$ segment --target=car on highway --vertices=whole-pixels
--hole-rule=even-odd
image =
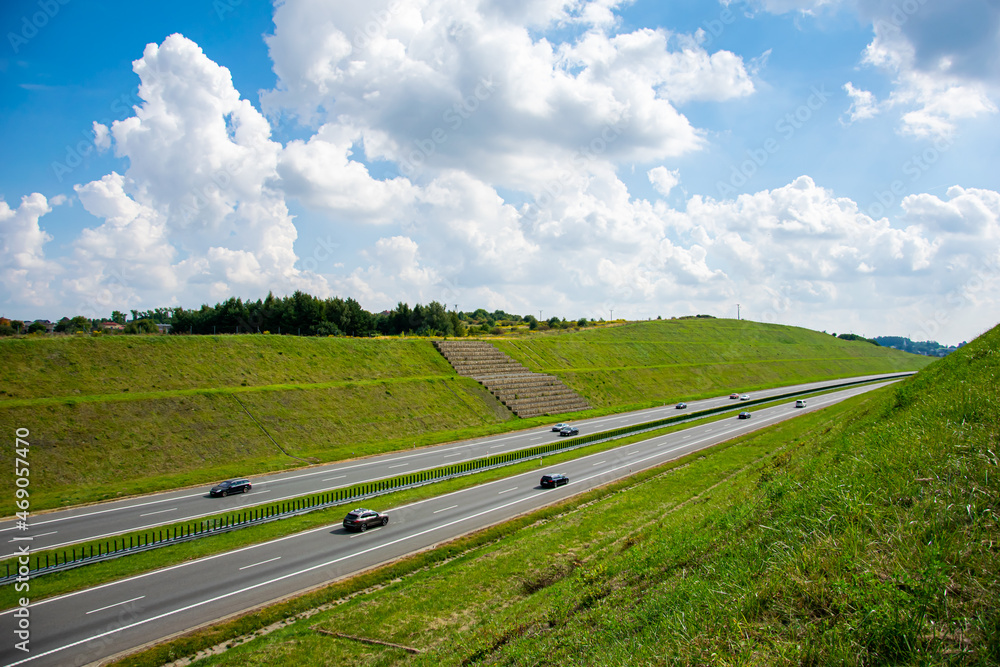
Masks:
[[[559,434],[561,436],[573,436],[579,434],[579,430],[580,429],[567,425],[560,429]]]
[[[555,488],[567,484],[569,480],[568,476],[561,474],[546,474],[548,475],[543,475],[540,481],[540,486],[543,488]]]
[[[807,404],[806,400],[802,399],[798,399],[795,403],[795,407],[798,408],[806,407],[808,405]]]
[[[349,512],[343,520],[343,527],[347,530],[365,531],[370,527],[384,526],[388,523],[389,519],[387,514],[364,508],[358,508]]]
[[[739,397],[739,400],[744,401],[750,400],[750,396],[746,394],[744,394]]]
[[[739,394],[734,392],[735,393],[731,393],[729,397],[731,399],[736,399],[740,398],[740,395]]]
[[[566,423],[559,423],[552,427],[552,431],[555,432],[560,432],[562,429],[570,426],[570,424]]]
[[[679,402],[676,406],[675,405],[676,409],[685,409],[687,408],[687,404],[683,402]]]
[[[738,418],[739,419],[750,419],[752,415],[750,414],[752,413],[744,411],[739,413]]]
[[[231,494],[238,493],[244,493],[250,491],[252,486],[250,481],[245,478],[239,478],[237,479],[225,480],[214,486],[210,490],[210,496],[215,497],[225,497]]]

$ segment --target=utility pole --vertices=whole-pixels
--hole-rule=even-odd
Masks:
[[[735,304],[737,305],[738,313],[738,322],[740,319],[740,304]]]
[[[613,309],[610,309],[610,321],[612,322],[614,321],[613,314]]]

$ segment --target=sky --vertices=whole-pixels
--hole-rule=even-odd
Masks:
[[[708,314],[870,336],[895,335],[950,344],[972,339],[1000,321],[1000,122],[1000,5],[994,0],[378,0],[190,1],[165,3],[77,0],[6,0],[0,12],[0,315],[21,320],[212,304],[234,296],[252,300],[301,290],[320,297],[354,298],[370,312],[435,301],[457,310],[484,308],[547,318],[639,319]]]

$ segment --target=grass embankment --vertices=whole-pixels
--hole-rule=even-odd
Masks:
[[[570,387],[587,398],[594,407],[642,407],[667,401],[705,397],[731,391],[750,391],[789,384],[789,377],[801,382],[905,370],[919,370],[931,360],[858,341],[847,341],[803,328],[724,319],[687,319],[640,322],[626,326],[584,330],[572,335],[543,336],[497,341],[496,346],[536,371],[556,374]]]
[[[247,335],[210,337],[186,336],[35,338],[0,341],[0,432],[31,431],[32,511],[300,466],[306,461],[333,461],[527,427],[472,380],[459,378],[428,340],[317,338]],[[497,341],[497,345],[534,369],[556,372],[602,413],[678,400],[825,378],[919,368],[927,359],[795,328],[728,320],[666,320],[577,332]],[[13,514],[13,475],[0,477],[1,515]],[[12,467],[10,450],[0,450],[0,466]]]
[[[122,662],[131,665],[157,664],[215,640],[231,641],[236,634],[331,601],[337,606],[201,662],[205,665],[308,664],[371,665],[566,664],[913,664],[994,665],[1000,663],[1000,523],[1000,465],[996,443],[1000,433],[1000,407],[995,400],[1000,374],[1000,327],[908,381],[743,439],[723,448],[598,492],[415,558]],[[420,649],[420,654],[333,637],[315,630],[348,634]]]
[[[476,382],[458,376],[427,341],[319,339],[270,336],[182,337],[150,336],[0,341],[0,378],[5,394],[0,403],[0,431],[13,435],[16,428],[29,429],[32,510],[207,482],[213,479],[299,466],[309,460],[339,460],[439,441],[441,433],[474,433],[497,428],[515,418]],[[12,500],[14,475],[0,477],[0,486]],[[9,447],[0,452],[0,464],[13,464]],[[2,515],[14,513],[7,500]]]

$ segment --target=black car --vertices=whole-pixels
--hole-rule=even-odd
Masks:
[[[370,527],[385,526],[389,520],[389,515],[372,510],[363,508],[358,508],[348,513],[343,521],[343,527],[347,530],[352,530],[365,531]]]
[[[571,436],[579,434],[579,429],[575,427],[569,426],[565,426],[559,430],[559,436]]]
[[[238,493],[244,493],[251,490],[251,482],[245,478],[226,480],[212,487],[210,491],[210,496],[215,497],[224,497],[231,494]]]
[[[751,417],[751,413],[749,412],[744,412],[746,411],[739,413],[738,418],[741,419],[750,419]]]
[[[683,402],[681,402],[676,405],[676,409],[685,409],[687,408],[687,404]]]
[[[546,488],[555,488],[568,483],[569,479],[566,475],[562,474],[543,475],[540,482],[541,487]]]

